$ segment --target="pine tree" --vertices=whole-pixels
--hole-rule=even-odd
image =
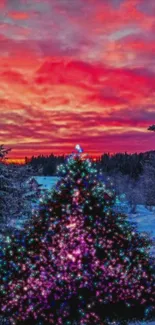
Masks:
[[[155,131],[155,125],[154,124],[150,126],[148,128],[149,131]]]
[[[148,158],[143,165],[143,172],[139,179],[141,188],[142,188],[143,193],[144,201],[145,206],[152,210],[152,209],[155,204],[155,153],[150,153]]]
[[[11,149],[10,148],[8,149],[5,148],[4,145],[0,145],[0,160],[6,159],[5,158],[5,157],[7,154]]]
[[[6,171],[3,163],[2,163],[5,159],[6,154],[8,153],[9,149],[5,149],[3,145],[0,145],[0,224],[3,220],[4,222],[5,210],[6,202],[5,195],[6,197],[6,192],[8,192],[8,197],[10,192],[11,194],[11,187],[8,178],[8,174],[7,176]]]
[[[9,215],[8,210],[8,204],[12,203],[12,189],[13,185],[11,181],[9,176],[9,172],[8,168],[6,168],[1,162],[0,167],[0,222],[7,222],[7,219]]]
[[[39,186],[32,190],[30,182],[31,178],[34,173],[34,171],[31,166],[26,165],[22,166],[18,166],[14,164],[6,164],[5,161],[6,155],[8,151],[2,145],[0,148],[0,155],[2,159],[0,163],[0,215],[1,231],[10,231],[12,221],[14,220],[16,221],[22,217],[27,218],[31,216],[32,212],[32,202],[38,200],[40,191]]]
[[[98,180],[97,172],[90,160],[81,153],[70,155],[65,165],[59,167],[59,174],[61,178],[51,193],[40,200],[40,209],[34,216],[23,234],[15,234],[7,239],[8,245],[2,250],[0,264],[0,293],[1,313],[9,317],[11,324],[28,325],[32,324],[45,325],[51,324],[68,325],[103,325],[112,324],[112,320],[117,320],[117,324],[127,324],[129,319],[142,319],[154,316],[155,296],[155,285],[154,258],[150,256],[149,249],[152,242],[149,237],[138,233],[134,224],[128,222],[124,214],[114,212],[113,208],[116,198],[115,192],[109,184],[109,179],[104,183]]]

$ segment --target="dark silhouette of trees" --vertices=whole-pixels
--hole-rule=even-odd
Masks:
[[[105,153],[91,163],[95,166],[98,171],[101,170],[102,172],[102,180],[104,181],[107,176],[109,176],[115,185],[116,190],[119,195],[123,193],[126,195],[126,199],[129,203],[132,213],[135,213],[136,211],[137,204],[142,204],[151,209],[153,205],[155,205],[155,166],[155,151],[148,151],[148,152],[128,154],[127,152],[123,153],[117,153],[110,156],[110,153]],[[56,172],[57,168],[60,164],[65,164],[65,156],[56,156],[52,154],[48,156],[39,155],[41,156],[31,158],[26,160],[27,164],[31,165],[36,169],[40,166],[42,169],[42,176],[56,176]]]
[[[154,124],[150,126],[148,128],[149,131],[155,131],[155,124]]]

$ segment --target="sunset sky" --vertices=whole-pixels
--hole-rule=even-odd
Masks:
[[[22,157],[41,154],[66,154],[71,153],[77,143],[81,144],[85,151],[94,155],[106,152],[142,152],[155,149],[155,133],[147,131],[148,126],[155,123],[155,0],[5,0],[0,0],[0,143],[12,149],[9,157]]]

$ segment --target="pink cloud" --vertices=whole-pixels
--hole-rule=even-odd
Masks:
[[[13,12],[9,12],[8,15],[10,17],[13,19],[18,20],[24,20],[28,18],[29,18],[29,14],[25,12],[17,11],[11,11]]]
[[[37,76],[35,80],[38,85],[49,85],[49,87],[53,85],[67,85],[79,87],[86,90],[86,96],[85,100],[89,102],[98,100],[103,106],[105,101],[105,103],[114,104],[120,104],[127,101],[130,102],[137,98],[139,99],[143,99],[145,95],[151,95],[155,90],[155,75],[153,75],[148,71],[144,69],[137,69],[115,68],[105,66],[102,64],[93,64],[77,61],[68,61],[58,60],[54,63],[51,58],[51,61],[45,61],[37,72]],[[109,91],[111,92],[109,97]],[[89,90],[91,93],[89,94]]]
[[[8,84],[12,83],[21,84],[25,85],[27,83],[23,76],[22,75],[22,74],[16,71],[10,70],[5,70],[4,72],[0,73],[0,82],[5,82],[3,81],[10,83]]]
[[[6,0],[0,0],[0,7],[1,9],[5,8],[6,4]]]
[[[153,135],[146,132],[147,127],[154,119],[155,81],[154,60],[155,44],[153,30],[155,23],[155,17],[145,10],[147,6],[144,1],[134,0],[126,0],[117,2],[112,0],[107,1],[103,0],[53,1],[31,1],[25,5],[24,1],[15,6],[15,1],[10,0],[4,8],[7,13],[4,17],[0,32],[0,58],[1,62],[0,77],[1,99],[0,98],[1,116],[0,127],[2,139],[15,148],[11,155],[19,154],[24,156],[26,151],[30,154],[54,150],[54,152],[69,151],[78,142],[85,146],[86,150],[97,152],[105,150],[113,152],[118,150],[146,150],[154,146]]]

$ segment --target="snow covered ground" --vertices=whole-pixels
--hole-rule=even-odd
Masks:
[[[42,185],[42,188],[49,190],[56,184],[59,179],[59,177],[53,176],[43,177],[45,176],[38,176],[34,177],[39,184]]]

